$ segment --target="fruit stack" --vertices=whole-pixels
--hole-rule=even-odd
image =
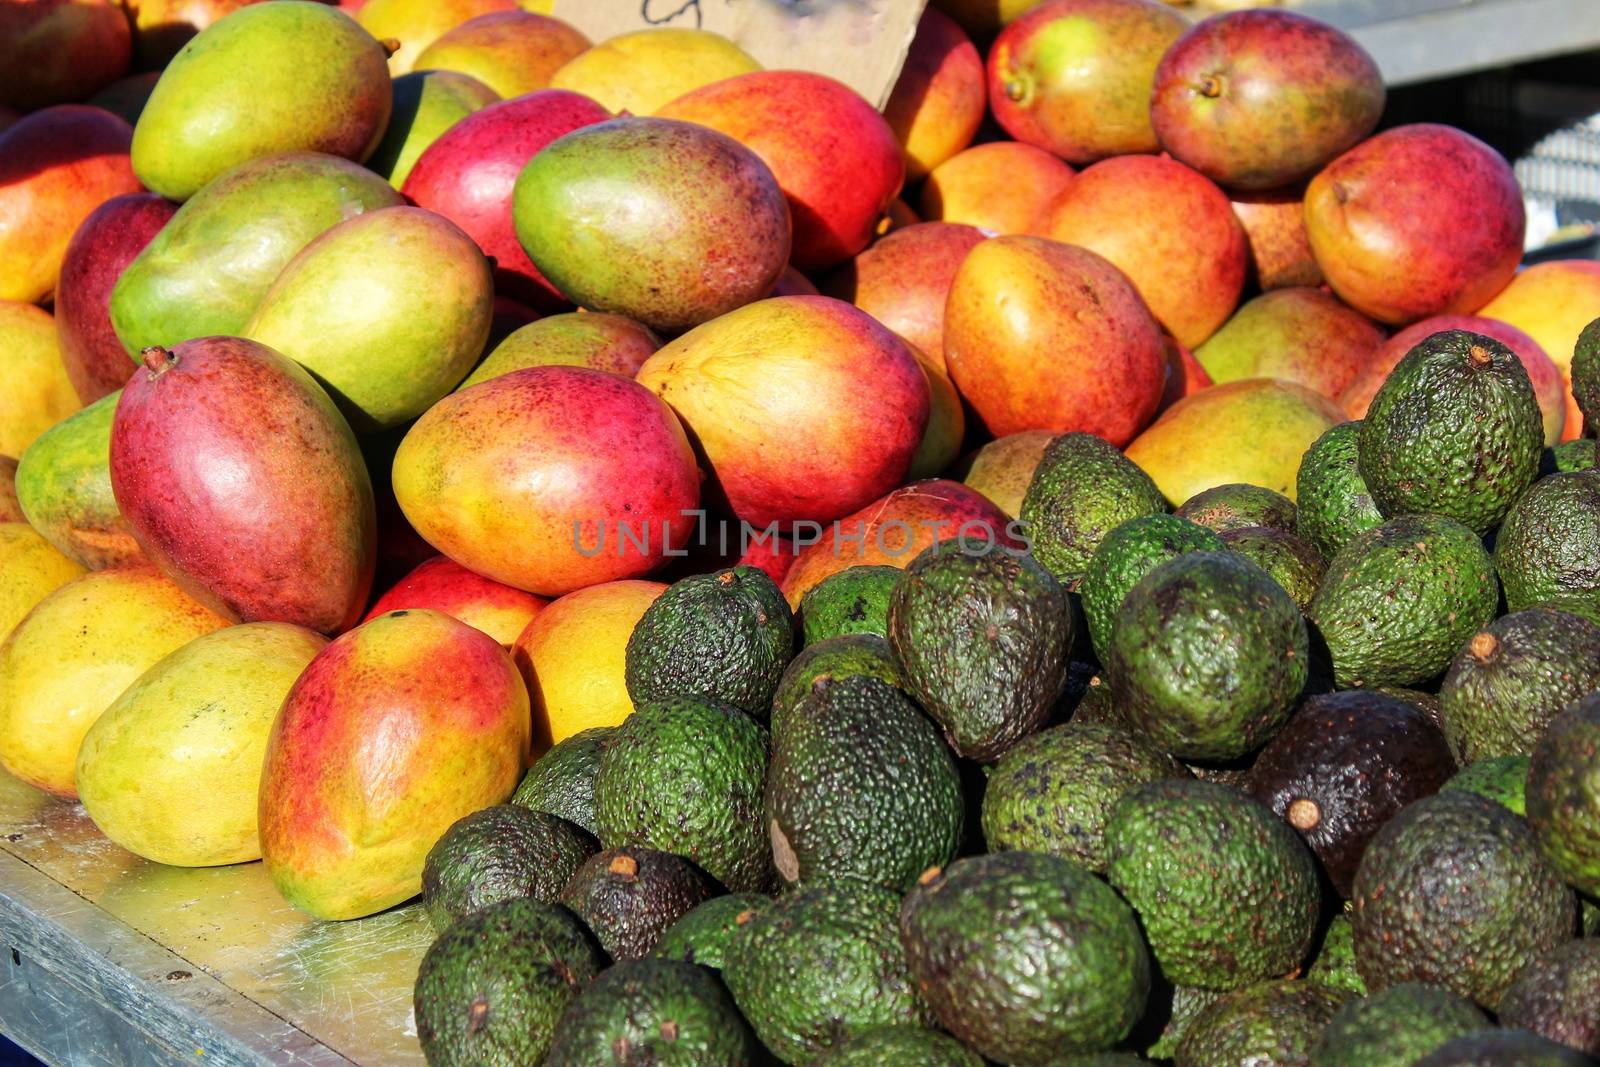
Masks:
[[[884,111],[823,74],[763,68],[730,41],[695,29],[648,30],[596,43],[526,0],[119,4],[36,0],[0,9],[0,333],[0,761],[15,779],[82,806],[108,839],[151,862],[192,867],[257,861],[288,902],[319,921],[355,920],[419,897],[439,934],[416,979],[417,1034],[432,1064],[1001,1064],[1356,1065],[1583,1064],[1600,1047],[1600,270],[1562,261],[1520,272],[1523,200],[1503,158],[1464,132],[1432,124],[1379,129],[1386,93],[1370,57],[1341,32],[1285,11],[1230,12],[1193,24],[1157,0],[1050,0],[1022,11],[952,1],[927,10]]]

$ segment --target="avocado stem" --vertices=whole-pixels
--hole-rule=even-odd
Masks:
[[[142,361],[153,377],[161,375],[177,363],[177,357],[169,350],[157,344],[144,348],[141,352]]]
[[[1481,367],[1488,365],[1492,362],[1492,357],[1489,351],[1481,345],[1473,344],[1469,350],[1469,357],[1474,365]]]
[[[1319,806],[1312,800],[1305,798],[1298,798],[1289,804],[1286,814],[1288,820],[1292,826],[1301,831],[1308,831],[1317,826],[1320,821],[1321,815]]]
[[[1494,634],[1487,632],[1480,632],[1473,637],[1469,643],[1468,650],[1471,656],[1480,664],[1488,662],[1498,651],[1499,643]]]
[[[637,862],[630,856],[624,854],[614,857],[608,867],[609,873],[620,876],[626,880],[632,880],[637,876],[638,870]]]

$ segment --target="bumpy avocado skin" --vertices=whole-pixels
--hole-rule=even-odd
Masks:
[[[1116,613],[1107,670],[1120,709],[1128,721],[1168,753],[1190,759],[1230,760],[1255,751],[1283,725],[1306,684],[1309,664],[1308,636],[1304,618],[1288,594],[1265,572],[1242,556],[1227,552],[1189,552],[1156,566],[1129,591]]]
[[[1104,872],[1107,860],[1103,834],[1112,807],[1126,792],[1149,780],[1189,777],[1182,764],[1121,726],[1073,721],[1026,738],[1006,753],[988,777],[982,802],[982,828],[989,851],[1024,850],[1066,857],[1098,873]]]
[[[1074,624],[1065,589],[1031,557],[995,548],[979,553],[962,552],[954,542],[941,542],[924,551],[911,563],[890,597],[889,640],[902,669],[905,686],[942,727],[953,748],[963,756],[988,763],[1044,723],[1064,689]]]
[[[1361,996],[1367,996],[1368,989],[1356,966],[1352,926],[1346,912],[1340,912],[1329,921],[1307,971],[1307,979]]]
[[[721,974],[737,1005],[763,1044],[784,1063],[808,1063],[859,1031],[886,1024],[925,1025],[930,1022],[926,1006],[912,983],[897,930],[899,899],[894,893],[859,883],[843,881],[786,894],[744,921],[730,944]]]
[[[463,917],[502,900],[529,897],[545,903],[557,903],[562,888],[579,866],[599,849],[599,843],[587,831],[556,816],[510,804],[486,808],[456,821],[427,854],[422,875],[424,904],[434,928],[441,932]]]
[[[888,599],[900,575],[899,567],[862,565],[849,568],[829,576],[806,592],[802,597],[797,616],[807,646],[826,639],[851,634],[869,634],[882,638],[887,636]]]
[[[1309,605],[1326,570],[1326,561],[1310,544],[1291,532],[1269,527],[1252,527],[1224,531],[1223,539],[1227,547],[1251,560],[1273,577],[1302,611]]]
[[[418,1035],[427,1062],[435,1067],[515,1067],[542,1062],[557,1023],[569,1003],[606,965],[602,954],[578,920],[564,908],[525,898],[498,903],[463,919],[435,941],[422,959],[413,996]]]
[[[594,813],[594,783],[603,749],[614,728],[601,727],[585,730],[558,743],[536,760],[524,777],[509,802],[532,810],[546,812],[572,822],[592,834],[596,833]]]
[[[1595,772],[1600,755],[1600,692],[1582,699],[1556,718],[1534,748],[1526,781],[1526,817],[1541,850],[1570,885],[1590,896],[1600,896],[1600,773]]]
[[[1137,911],[1153,954],[1165,978],[1179,984],[1226,991],[1287,972],[1304,964],[1316,931],[1321,898],[1312,854],[1284,821],[1231,786],[1196,780],[1169,779],[1148,783],[1125,795],[1115,808],[1106,830],[1109,881]]]
[[[1146,1039],[1154,1032],[1154,1039],[1140,1050],[1146,1059],[1161,1062],[1171,1062],[1178,1045],[1190,1025],[1208,1008],[1227,994],[1219,991],[1186,986],[1169,986],[1162,983],[1152,988],[1150,1007],[1140,1025],[1141,1029],[1148,1029],[1149,1033],[1134,1035]],[[1161,1028],[1158,1034],[1153,1030],[1158,1024]]]
[[[1119,525],[1108,533],[1095,550],[1078,590],[1094,651],[1102,663],[1107,662],[1115,615],[1128,591],[1155,566],[1190,551],[1221,551],[1226,547],[1218,534],[1186,518],[1162,513],[1137,517]]]
[[[1441,987],[1415,981],[1392,986],[1371,996],[1344,1003],[1321,1034],[1311,1053],[1310,1067],[1408,1067],[1450,1039],[1482,1029],[1490,1023],[1482,1011],[1468,999]]]
[[[816,1062],[816,1067],[984,1067],[983,1060],[952,1038],[939,1032],[918,1027],[900,1026],[881,1026],[862,1031],[846,1039],[830,1053]]]
[[[1504,587],[1508,610],[1515,612],[1540,604],[1569,611],[1600,623],[1600,467],[1577,472],[1551,474],[1541,479],[1518,500],[1507,515],[1496,536],[1494,561]]]
[[[900,688],[902,684],[900,668],[886,639],[872,634],[851,634],[827,638],[805,647],[786,668],[773,699],[771,722],[773,730],[779,729],[782,719],[800,704],[818,677],[826,676],[833,679],[862,675],[874,677],[893,687]]]
[[[958,768],[933,723],[898,691],[873,678],[857,677],[819,681],[775,734],[764,796],[764,821],[779,875],[786,883],[808,885],[832,879],[851,878],[903,893],[926,868],[948,862],[961,842],[964,806]]]
[[[691,576],[673,584],[644,611],[627,644],[625,675],[628,692],[636,705],[675,696],[699,696],[731,705],[765,721],[778,681],[794,653],[795,623],[786,599],[771,578],[758,568],[741,566],[705,575]]]
[[[1481,1030],[1475,1033],[1454,1038],[1430,1054],[1416,1061],[1413,1067],[1594,1067],[1594,1060],[1583,1054],[1525,1030]]]
[[[649,954],[662,932],[690,910],[716,894],[716,887],[705,873],[681,856],[631,845],[598,852],[579,867],[563,889],[560,900],[587,925],[606,952],[615,960],[640,958]]]
[[[1584,418],[1584,432],[1591,438],[1600,437],[1600,318],[1587,325],[1579,335],[1571,365],[1571,391]]]
[[[1354,536],[1382,524],[1383,518],[1359,472],[1359,444],[1360,421],[1340,424],[1331,428],[1315,441],[1302,458],[1297,476],[1296,533],[1314,547],[1324,559],[1332,559]]]
[[[1495,617],[1499,599],[1494,567],[1477,535],[1457,522],[1439,516],[1409,515],[1395,518],[1354,538],[1332,559],[1306,614],[1316,625],[1330,652],[1336,683],[1343,688],[1415,685],[1441,673],[1472,634]]]
[[[1575,898],[1540,851],[1523,821],[1492,800],[1454,789],[1413,803],[1383,827],[1370,842],[1355,879],[1351,912],[1358,968],[1373,991],[1411,980],[1444,986],[1492,1010],[1518,970],[1530,960],[1573,935],[1577,916]]]
[[[1570,941],[1527,963],[1502,998],[1497,1012],[1501,1026],[1528,1030],[1586,1054],[1600,1057],[1600,939],[1584,938]]]
[[[1133,911],[1103,882],[1072,861],[1037,853],[1003,852],[959,860],[940,872],[929,872],[901,904],[900,931],[911,973],[942,1027],[985,1057],[1021,1067],[1046,1067],[1065,1054],[1105,1051],[1126,1037],[1145,1009],[1150,983],[1150,961]]]
[[[1026,526],[1035,559],[1060,581],[1071,582],[1082,576],[1096,547],[1110,530],[1135,516],[1167,512],[1166,501],[1149,476],[1112,445],[1089,433],[1069,433],[1055,439],[1048,445],[1026,493],[1019,516]]]
[[[721,983],[705,968],[673,959],[624,960],[603,972],[568,1005],[558,1024],[545,1061],[546,1067],[594,1067],[603,1063],[621,1067],[748,1067],[757,1060],[756,1041]]]
[[[1440,688],[1441,724],[1459,762],[1465,764],[1495,757],[1529,755],[1552,719],[1573,701],[1600,688],[1600,625],[1579,615],[1548,608],[1531,608],[1501,617],[1474,635],[1457,655]]]
[[[706,900],[673,923],[658,939],[652,951],[652,956],[678,960],[720,970],[726,957],[727,948],[737,931],[739,916],[746,912],[757,911],[771,903],[771,898],[755,894],[730,894]]]
[[[1546,451],[1541,463],[1540,476],[1551,473],[1583,471],[1600,465],[1600,443],[1592,438],[1583,438],[1559,443]]]
[[[1295,503],[1279,493],[1264,487],[1241,483],[1231,483],[1204,490],[1189,499],[1175,513],[1180,516],[1219,533],[1231,530],[1258,527],[1272,528],[1293,533],[1297,524],[1297,509]]]
[[[1467,765],[1445,783],[1442,789],[1468,791],[1495,801],[1519,816],[1526,815],[1526,785],[1531,756],[1510,756],[1491,758]]]
[[[1306,1064],[1312,1044],[1349,995],[1330,987],[1306,981],[1273,980],[1262,982],[1229,994],[1206,1009],[1189,1025],[1174,1055],[1177,1067],[1236,1067],[1241,1064],[1269,1064],[1275,1067],[1293,1067]]]
[[[1447,331],[1427,337],[1402,358],[1375,395],[1362,422],[1359,441],[1359,470],[1384,516],[1427,513],[1451,517],[1481,535],[1495,526],[1536,477],[1543,445],[1542,420],[1528,375],[1513,350],[1491,338],[1463,331]]]

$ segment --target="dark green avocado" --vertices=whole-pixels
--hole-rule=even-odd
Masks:
[[[1147,1060],[1170,1062],[1183,1035],[1197,1017],[1226,993],[1187,986],[1173,986],[1163,981],[1153,983],[1149,1008],[1135,1033],[1135,1047],[1142,1047],[1142,1053]]]
[[[709,970],[693,964],[664,959],[623,960],[603,972],[568,1005],[557,1025],[545,1062],[546,1067],[749,1067],[758,1058],[755,1040],[724,987]]]
[[[1058,857],[1013,851],[957,860],[946,869],[928,871],[901,904],[900,932],[911,974],[942,1027],[987,1058],[1022,1067],[1047,1067],[1065,1054],[1106,1051],[1127,1036],[1144,1011],[1150,984],[1150,960],[1133,911],[1113,890],[1080,865]]]
[[[1518,974],[1501,999],[1498,1010],[1501,1026],[1528,1030],[1591,1056],[1600,1056],[1600,939],[1584,938],[1570,941],[1530,961]]]
[[[1508,610],[1515,612],[1540,604],[1566,610],[1600,623],[1600,468],[1576,472],[1551,474],[1541,479],[1519,499],[1507,515],[1496,537],[1494,561],[1503,583]]]
[[[1227,548],[1248,558],[1272,576],[1302,611],[1308,606],[1316,592],[1326,568],[1326,562],[1312,546],[1292,532],[1270,527],[1249,527],[1225,531],[1222,536]]]
[[[1534,747],[1526,781],[1526,819],[1542,852],[1571,886],[1590,896],[1600,896],[1600,775],[1596,775],[1596,753],[1600,751],[1600,692],[1582,699],[1557,717]]]
[[[1081,578],[1095,549],[1110,530],[1135,516],[1167,512],[1166,501],[1150,477],[1115,447],[1091,433],[1068,433],[1054,439],[1046,448],[1025,495],[1019,515],[1026,528],[1034,556],[1042,566],[1063,583]]]
[[[1297,511],[1295,503],[1283,495],[1265,487],[1241,483],[1231,483],[1207,489],[1195,495],[1178,508],[1175,514],[1219,533],[1237,529],[1265,527],[1293,533],[1297,525]]]
[[[556,744],[535,761],[512,796],[510,803],[563,818],[591,833],[595,834],[594,803],[594,781],[606,740],[614,731],[610,726],[583,730]]]
[[[1361,422],[1349,422],[1335,426],[1323,433],[1303,455],[1297,476],[1296,533],[1324,558],[1330,560],[1354,537],[1381,524],[1383,517],[1360,474],[1358,444]]]
[[[770,904],[770,898],[755,894],[729,894],[704,901],[673,923],[658,939],[651,954],[656,957],[674,959],[719,970],[723,965],[727,949],[738,928],[737,919],[745,912],[758,910]]]
[[[1445,783],[1443,790],[1455,789],[1474,793],[1495,801],[1519,816],[1526,814],[1526,783],[1531,760],[1530,756],[1510,756],[1482,760],[1464,767]]]
[[[1341,911],[1329,920],[1307,970],[1307,980],[1335,987],[1360,996],[1367,996],[1367,987],[1356,966],[1352,928],[1347,912]]]
[[[1176,1067],[1239,1067],[1244,1064],[1265,1067],[1304,1067],[1309,1061],[1309,1053],[1319,1034],[1347,999],[1348,994],[1328,986],[1305,981],[1270,980],[1233,991],[1207,1008],[1190,1024],[1176,1049]]]
[[[1581,471],[1600,466],[1600,443],[1590,437],[1560,443],[1546,450],[1540,469],[1541,476],[1552,473]]]
[[[1596,1060],[1525,1030],[1481,1030],[1475,1033],[1454,1038],[1430,1054],[1416,1061],[1413,1067],[1594,1067]]]
[[[1216,533],[1186,518],[1164,514],[1152,514],[1131,519],[1110,531],[1096,549],[1078,589],[1094,652],[1103,664],[1109,659],[1110,640],[1116,614],[1129,590],[1151,570],[1161,563],[1190,551],[1222,551],[1226,546]]]
[[[428,853],[422,873],[423,901],[435,929],[441,932],[466,915],[503,900],[525,897],[555,904],[565,883],[585,860],[599,850],[599,844],[587,831],[558,817],[509,804],[484,809],[460,819],[451,826]]]
[[[1586,326],[1580,333],[1571,363],[1571,392],[1584,419],[1584,433],[1591,438],[1600,437],[1600,318]]]
[[[1408,1067],[1449,1040],[1482,1029],[1489,1024],[1485,1014],[1469,1000],[1443,987],[1408,981],[1343,1005],[1324,1029],[1311,1052],[1310,1067]]]
[[[887,614],[889,597],[900,576],[900,569],[892,566],[860,565],[832,574],[803,594],[797,615],[805,645],[845,635],[865,634],[887,637]]]
[[[589,858],[574,874],[562,891],[562,902],[583,920],[609,955],[616,960],[640,958],[649,954],[663,931],[699,904],[717,894],[717,888],[705,873],[682,857],[648,848],[630,846],[605,850]]]
[[[816,1067],[984,1067],[983,1060],[951,1037],[925,1028],[899,1025],[875,1027],[860,1032],[846,1039],[816,1063]]]
[[[893,687],[901,688],[900,669],[886,640],[873,634],[850,634],[845,636],[826,638],[806,646],[789,665],[781,679],[773,701],[771,720],[773,729],[780,729],[783,718],[803,701],[816,679],[825,676],[833,680],[862,675],[874,677]]]

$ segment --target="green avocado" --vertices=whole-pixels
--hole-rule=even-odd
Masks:
[[[925,1028],[899,1025],[875,1027],[860,1032],[846,1039],[816,1063],[815,1067],[984,1067],[982,1059],[949,1036]]]
[[[806,646],[833,637],[851,634],[868,634],[886,638],[889,597],[901,574],[899,567],[862,565],[848,568],[827,577],[803,594],[797,614]]]
[[[1127,1036],[1144,1011],[1150,987],[1150,959],[1133,912],[1113,890],[1086,869],[1066,859],[1029,852],[1010,851],[958,860],[945,869],[927,871],[901,905],[900,930],[910,971],[942,1027],[987,1058],[1022,1067],[1046,1067],[1065,1054],[1106,1051]]]
[[[1401,359],[1374,396],[1360,427],[1359,472],[1385,517],[1424,513],[1449,517],[1481,535],[1495,526],[1536,477],[1543,445],[1542,419],[1528,375],[1514,351],[1487,336],[1457,330],[1438,333],[1425,338]]]
[[[1316,549],[1292,532],[1268,527],[1252,527],[1225,531],[1222,536],[1227,548],[1246,557],[1263,569],[1288,593],[1297,606],[1304,612],[1314,597],[1326,569],[1326,562]]]
[[[1309,644],[1305,621],[1292,599],[1270,575],[1244,557],[1233,553],[1200,551],[1183,554],[1155,567],[1134,585],[1115,614],[1107,670],[1120,709],[1129,722],[1163,750],[1186,759],[1230,760],[1259,749],[1287,720],[1309,677]]]
[[[697,697],[662,698],[639,706],[608,738],[594,785],[596,826],[604,846],[639,845],[671,852],[689,859],[734,892],[759,892],[772,887],[772,857],[760,816],[768,753],[768,731],[740,710]]]
[[[1542,460],[1540,470],[1541,476],[1551,473],[1580,471],[1600,466],[1600,443],[1591,438],[1583,438],[1560,443],[1547,450]]]
[[[1536,483],[1511,509],[1496,536],[1494,562],[1504,586],[1507,608],[1513,612],[1541,604],[1566,610],[1600,623],[1600,468],[1578,472],[1550,474]]]
[[[1176,510],[1177,515],[1219,533],[1231,530],[1263,527],[1294,533],[1297,526],[1297,509],[1295,503],[1280,493],[1264,487],[1242,483],[1233,483],[1206,489],[1192,497]]]
[[[568,1006],[558,1022],[545,1061],[546,1067],[595,1067],[604,1063],[618,1067],[747,1067],[757,1061],[757,1045],[725,988],[710,971],[694,964],[665,959],[622,960],[599,975]]]
[[[431,1067],[518,1067],[542,1063],[559,1018],[573,999],[604,967],[603,956],[579,921],[564,908],[521,897],[495,904],[456,923],[433,943],[422,960],[415,985],[414,1004],[417,1031],[424,1056]]]
[[[1284,820],[1230,786],[1196,780],[1168,779],[1148,783],[1125,795],[1114,808],[1106,832],[1109,881],[1137,911],[1156,962],[1167,979],[1178,984],[1226,991],[1290,971],[1304,964],[1317,928],[1321,900],[1313,855]]]
[[[1341,911],[1329,921],[1307,970],[1307,979],[1361,996],[1367,996],[1367,987],[1356,966],[1353,937],[1353,929],[1347,914]]]
[[[1440,688],[1441,724],[1459,763],[1465,764],[1498,756],[1528,755],[1553,718],[1571,702],[1600,688],[1600,624],[1567,612],[1546,608],[1531,608],[1501,617],[1474,635],[1456,657]]]
[[[1594,1067],[1595,1061],[1583,1054],[1525,1030],[1486,1030],[1450,1040],[1432,1053],[1416,1061],[1413,1067]]]
[[[721,976],[759,1039],[781,1061],[792,1064],[809,1063],[856,1033],[885,1024],[922,1025],[929,1021],[926,1006],[913,985],[897,930],[899,899],[896,894],[857,882],[841,881],[789,893],[743,919],[728,948]]]
[[[1061,582],[1076,581],[1086,571],[1092,554],[1106,534],[1120,524],[1139,515],[1163,513],[1168,510],[1165,499],[1148,475],[1107,441],[1088,433],[1069,433],[1053,439],[1047,447],[1025,495],[1019,515],[1026,528],[1035,559]]]
[[[636,625],[627,644],[625,674],[628,693],[636,705],[675,696],[698,696],[731,705],[765,722],[769,713],[773,695],[784,670],[794,655],[794,621],[786,600],[772,579],[758,568],[741,566],[709,574],[692,576],[676,582],[650,604]]]
[[[615,729],[611,727],[599,727],[582,731],[556,744],[534,762],[513,794],[510,803],[558,816],[583,828],[592,834],[596,834],[594,784],[605,743]]]
[[[556,816],[505,803],[481,810],[456,821],[427,854],[422,875],[423,901],[435,929],[443,931],[465,916],[503,900],[525,897],[556,904],[563,886],[585,860],[599,850],[599,845],[587,831]]]
[[[1383,517],[1359,472],[1359,437],[1362,424],[1358,421],[1337,425],[1324,432],[1303,455],[1297,476],[1296,534],[1329,560],[1357,535],[1382,523]]]
[[[1311,1050],[1310,1067],[1407,1067],[1454,1037],[1474,1032],[1488,1026],[1488,1019],[1469,999],[1442,987],[1418,982],[1404,982],[1365,998],[1352,1000],[1340,1008]]]
[[[1591,1056],[1600,1056],[1600,939],[1590,937],[1572,940],[1534,959],[1523,968],[1502,997],[1497,1012],[1501,1026],[1528,1030]]]
[[[1129,590],[1155,566],[1185,553],[1195,551],[1222,551],[1226,546],[1217,533],[1187,518],[1162,513],[1140,516],[1123,523],[1108,532],[1093,553],[1084,576],[1077,587],[1094,652],[1103,664],[1107,661],[1115,616]]]
[[[1174,1056],[1176,1067],[1238,1067],[1246,1064],[1267,1067],[1293,1067],[1306,1064],[1312,1047],[1322,1031],[1348,997],[1346,992],[1308,981],[1270,980],[1233,991],[1207,1008],[1187,1028]]]
[[[613,960],[638,959],[651,953],[660,935],[681,917],[718,892],[707,874],[682,857],[652,849],[632,846],[600,851],[584,862],[563,887],[560,900],[586,924]]]
[[[935,725],[902,694],[870,676],[818,681],[774,735],[764,797],[764,816],[777,869],[785,883],[806,886],[831,879],[851,878],[903,893],[925,869],[949,861],[961,840],[964,808],[959,772]]]
[[[1465,766],[1442,786],[1442,790],[1461,790],[1473,793],[1495,801],[1519,816],[1524,816],[1526,812],[1525,800],[1527,776],[1531,761],[1530,756],[1509,756],[1485,759]]]
[[[1449,790],[1410,804],[1380,829],[1367,847],[1354,881],[1351,916],[1358,969],[1374,992],[1409,980],[1441,985],[1491,1010],[1522,965],[1574,934],[1577,915],[1574,896],[1541,853],[1525,823],[1496,802],[1466,791]]]
[[[1584,420],[1584,433],[1591,438],[1600,437],[1600,318],[1588,324],[1580,333],[1571,364],[1571,391]]]
[[[901,688],[901,672],[890,647],[884,638],[871,634],[859,633],[826,638],[803,648],[784,672],[774,696],[771,714],[771,726],[776,731],[785,717],[798,706],[819,678],[838,680],[849,677],[864,676],[874,677],[892,687]]]
[[[1390,520],[1353,538],[1332,560],[1306,615],[1314,622],[1331,655],[1336,683],[1342,688],[1414,685],[1440,674],[1474,633],[1493,619],[1499,602],[1495,568],[1477,535],[1452,519],[1428,515],[1408,515]]]
[[[663,932],[652,951],[652,956],[678,960],[720,970],[724,962],[728,946],[738,929],[737,920],[742,913],[759,910],[771,903],[770,898],[755,894],[730,894],[706,900],[681,917]]]
[[[1588,896],[1600,896],[1600,775],[1596,774],[1596,752],[1600,742],[1600,691],[1584,698],[1556,717],[1534,747],[1526,781],[1526,818],[1540,849],[1568,883]]]
[[[1031,557],[987,546],[982,553],[967,553],[948,540],[926,549],[909,565],[890,598],[889,641],[902,670],[905,687],[943,728],[954,749],[962,756],[984,762],[993,761],[1015,742],[1040,727],[1065,689],[1073,626],[1066,590]]]
[[[1170,1063],[1184,1034],[1196,1018],[1225,994],[1219,991],[1201,989],[1189,986],[1173,986],[1159,981],[1152,989],[1150,1007],[1140,1025],[1149,1031],[1142,1038],[1144,1056],[1149,1060]],[[1157,1026],[1161,1027],[1159,1033],[1154,1032]],[[1155,1040],[1148,1040],[1153,1034]]]

